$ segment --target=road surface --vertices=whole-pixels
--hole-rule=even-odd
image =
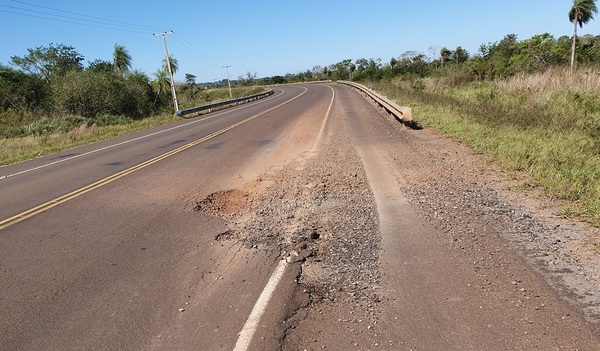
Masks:
[[[448,237],[431,211],[417,200],[432,197],[442,188],[424,187],[415,194],[416,179],[427,179],[444,161],[435,151],[450,144],[428,131],[406,131],[348,86],[309,85],[277,88],[275,95],[257,102],[0,168],[0,278],[0,350],[346,350],[351,349],[414,350],[537,350],[566,349],[597,350],[600,343],[597,325],[578,305],[570,304],[502,233],[474,219],[475,235]]]

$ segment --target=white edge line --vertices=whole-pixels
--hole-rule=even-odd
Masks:
[[[114,144],[70,157],[66,158],[25,170],[4,176],[0,176],[0,180],[11,177],[16,176],[37,170],[71,160],[109,149],[143,139],[156,135],[204,121],[220,116],[224,114],[232,112],[239,109],[233,110],[228,110],[221,113],[196,120],[183,124],[182,124],[163,130],[125,141],[120,143]],[[276,97],[284,95],[285,91],[281,89],[276,90],[280,90],[284,93],[279,95],[271,97],[265,100],[258,100],[258,102],[265,102]],[[248,104],[240,107],[248,107],[255,104]]]
[[[312,152],[316,152],[321,139],[324,132],[325,127],[329,117],[335,97],[335,91],[332,87],[328,85],[328,86],[332,91],[333,93],[331,101],[329,107],[327,111],[321,127],[319,133],[311,151]]]
[[[287,260],[280,260],[278,265],[264,288],[240,333],[233,351],[246,351],[249,349],[250,343],[257,329],[260,319],[265,311],[269,301],[273,294],[278,283],[282,278],[287,266]]]

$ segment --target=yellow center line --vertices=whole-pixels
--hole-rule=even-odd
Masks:
[[[302,93],[276,106],[219,130],[208,135],[160,155],[151,159],[107,177],[76,190],[23,212],[7,219],[0,221],[0,231],[24,220],[46,211],[52,208],[112,182],[151,165],[209,140],[227,132],[228,131],[270,112],[300,97],[306,93],[308,89],[305,87]]]

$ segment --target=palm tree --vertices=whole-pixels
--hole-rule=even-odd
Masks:
[[[123,45],[115,44],[114,48],[113,57],[113,63],[115,70],[119,76],[123,77],[125,73],[129,71],[132,66],[132,60],[131,56],[128,51]]]
[[[170,54],[169,56],[169,60],[171,71],[171,72],[174,76],[178,70],[178,60],[172,56]],[[166,58],[162,60],[162,69],[168,72],[168,70]]]
[[[160,95],[162,91],[166,91],[171,88],[170,87],[170,81],[168,73],[166,69],[158,69],[154,74],[155,79],[152,83],[153,88],[155,88],[157,92],[157,95],[161,96]]]
[[[577,27],[578,25],[582,28],[584,24],[586,24],[594,18],[594,14],[598,13],[598,9],[595,3],[597,0],[573,0],[573,5],[569,13],[569,18],[570,22],[574,23],[574,32],[572,45],[571,62],[571,71],[573,70],[575,59],[575,54],[577,35]]]

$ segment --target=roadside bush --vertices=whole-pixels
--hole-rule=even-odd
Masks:
[[[52,87],[53,95],[56,107],[59,112],[93,118],[100,114],[121,115],[133,118],[139,118],[150,115],[153,111],[154,97],[150,84],[145,76],[134,75],[130,78],[123,79],[110,72],[86,71],[71,71],[53,83]]]
[[[116,109],[118,96],[118,92],[122,87],[117,77],[110,73],[86,71],[79,72],[75,71],[71,71],[53,82],[52,88],[56,111],[63,113],[81,115],[88,118],[93,117],[102,112],[109,113],[114,113]]]
[[[43,79],[36,75],[32,75],[6,67],[0,66],[0,109],[5,110],[11,109],[16,110],[34,110],[46,107],[49,103],[49,91]]]
[[[126,99],[122,103],[121,108],[118,114],[137,119],[146,117],[157,112],[159,107],[156,103],[157,98],[150,83],[147,75],[134,71],[126,76],[124,83],[124,89],[122,92],[122,98]]]

